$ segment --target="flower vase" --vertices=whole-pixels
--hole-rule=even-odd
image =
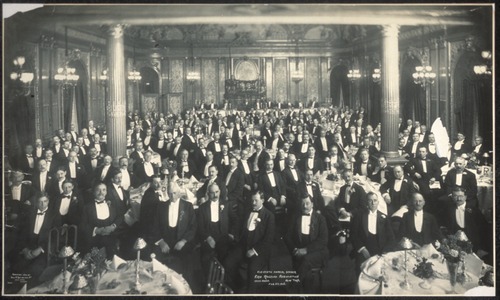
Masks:
[[[455,286],[457,281],[457,276],[459,264],[459,262],[452,262],[448,260],[446,260],[446,263],[449,274],[449,278],[452,289],[454,289]]]
[[[101,275],[98,272],[97,274],[93,276],[88,279],[89,291],[90,289],[90,294],[97,294],[98,287]]]
[[[427,290],[431,289],[432,285],[432,278],[425,278],[427,279],[423,279],[423,281],[419,283],[419,286],[423,289]]]

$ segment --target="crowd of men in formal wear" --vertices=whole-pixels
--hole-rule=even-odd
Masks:
[[[349,250],[359,265],[371,256],[393,250],[398,239],[404,236],[421,245],[443,239],[443,227],[451,233],[461,228],[473,242],[475,251],[485,259],[493,257],[492,228],[478,208],[476,176],[465,168],[472,161],[480,161],[485,151],[479,136],[472,145],[461,133],[451,147],[450,160],[437,156],[435,135],[424,126],[411,120],[400,126],[399,154],[408,159],[404,165],[388,166],[386,157],[380,153],[380,124],[369,125],[363,108],[290,108],[239,111],[222,110],[204,105],[180,114],[147,113],[142,119],[138,112],[127,115],[127,155],[112,157],[107,153],[105,129],[95,127],[92,121],[78,133],[73,125],[67,132],[60,130],[45,144],[38,138],[33,145],[24,145],[22,154],[9,160],[12,167],[5,185],[7,269],[13,272],[31,272],[35,278],[46,268],[49,229],[65,224],[78,226],[78,251],[84,253],[95,247],[105,247],[109,259],[115,254],[133,259],[132,244],[137,237],[143,237],[149,246],[143,253],[146,260],[152,252],[161,261],[191,280],[194,253],[199,253],[203,271],[208,272],[211,258],[217,258],[226,269],[226,283],[237,292],[266,291],[253,280],[257,272],[271,267],[270,259],[274,243],[282,239],[289,250],[295,268],[306,292],[314,292],[309,281],[311,269],[323,267],[330,257]],[[125,216],[130,208],[130,191],[146,183],[150,183],[141,200],[139,221],[134,224],[125,223]],[[317,175],[327,172],[329,180],[345,180],[336,199],[326,205]],[[197,191],[194,205],[181,197],[180,188],[172,178],[195,179],[203,183]],[[380,185],[380,195],[366,192],[355,180],[361,175]],[[379,201],[386,201],[387,215],[378,211]],[[443,179],[441,168],[446,163],[452,167]],[[403,207],[409,208],[404,215],[394,214]],[[162,166],[153,162],[155,156],[161,158]],[[239,276],[241,268],[246,268],[244,279]],[[438,181],[440,189],[431,188]]]

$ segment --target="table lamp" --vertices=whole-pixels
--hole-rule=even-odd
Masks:
[[[67,262],[67,258],[71,257],[75,252],[71,246],[64,246],[60,251],[58,256],[61,258],[63,258],[64,265],[63,270],[63,294],[68,294],[68,287],[66,283],[66,278]]]
[[[81,274],[77,274],[74,278],[72,285],[70,287],[71,290],[76,290],[77,292],[77,294],[81,294],[81,290],[87,286],[88,284],[88,282],[85,276]]]
[[[140,255],[140,251],[145,248],[147,244],[144,239],[140,238],[138,238],[134,244],[134,248],[137,252],[136,269],[136,282],[135,280],[136,289],[139,290],[140,286],[139,275],[139,271]]]
[[[411,284],[408,282],[407,273],[407,250],[408,250],[412,249],[413,245],[411,240],[405,237],[403,237],[399,243],[399,245],[403,250],[404,248],[405,257],[404,261],[405,265],[405,270],[404,281],[400,283],[400,287],[403,289],[409,290],[411,288]]]

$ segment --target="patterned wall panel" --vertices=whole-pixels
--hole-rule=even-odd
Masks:
[[[226,59],[219,59],[219,75],[218,79],[219,87],[219,96],[217,100],[216,99],[218,105],[219,104],[223,102],[225,90],[226,70]]]
[[[322,100],[326,101],[330,103],[330,97],[331,99],[330,90],[330,72],[328,69],[328,60],[327,58],[323,58],[322,57],[320,66],[321,78],[321,90],[320,95],[322,99]]]
[[[182,111],[183,107],[183,94],[181,93],[176,93],[174,94],[169,94],[168,97],[169,108],[169,112],[176,114],[180,113]]]
[[[280,102],[287,101],[288,97],[288,82],[287,69],[288,59],[274,59],[274,74],[273,78],[274,86],[274,100]]]
[[[305,81],[306,87],[305,95],[306,95],[308,100],[315,98],[319,99],[320,73],[319,58],[307,58],[306,61]]]
[[[202,92],[200,99],[204,99],[210,103],[217,100],[217,88],[218,84],[216,68],[217,60],[215,59],[203,59],[202,62],[202,78],[201,76]]]
[[[305,90],[306,84],[306,78],[298,83],[298,91],[297,90],[297,84],[291,80],[291,74],[296,68],[296,59],[292,57],[289,61],[289,77],[288,79],[290,83],[290,88],[289,99],[291,102],[302,101],[300,102],[308,101],[313,98],[307,95],[307,91]],[[304,59],[299,59],[298,69],[305,74]],[[298,92],[298,96],[297,93]]]
[[[270,58],[266,58],[265,68],[266,80],[267,98],[272,99],[273,97],[273,60]]]
[[[181,59],[171,59],[170,62],[169,76],[170,82],[170,93],[183,93],[184,89],[184,67],[183,60]]]

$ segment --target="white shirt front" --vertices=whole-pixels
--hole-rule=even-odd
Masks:
[[[303,215],[301,218],[301,233],[305,235],[309,235],[310,233],[310,226],[311,216],[309,215]]]
[[[157,147],[158,149],[162,149],[164,146],[164,140],[159,140],[158,143]]]
[[[101,175],[101,180],[104,180],[109,170],[110,166],[111,165],[106,165],[102,167],[104,168],[103,169]]]
[[[314,158],[308,158],[307,165],[309,170],[310,169],[314,169]]]
[[[97,217],[100,220],[104,220],[108,219],[110,215],[109,208],[106,202],[105,201],[101,203],[99,203],[95,202]]]
[[[276,186],[276,182],[275,180],[274,173],[272,172],[270,172],[267,174],[272,187],[275,187]]]
[[[168,216],[169,220],[169,227],[174,228],[177,226],[178,221],[179,207],[179,202],[182,200],[178,200],[174,202],[172,201],[170,201],[169,208],[169,212]]]
[[[218,200],[216,201],[211,201],[210,204],[211,222],[215,223],[218,222],[219,222],[219,202]]]
[[[455,213],[457,225],[461,228],[465,228],[465,209],[466,203],[464,203],[456,208],[456,212]]]
[[[480,145],[476,145],[474,151],[472,152],[476,153],[479,153],[480,147],[481,149],[482,144],[478,144]]]
[[[377,228],[376,224],[377,218],[377,210],[373,211],[375,212],[370,211],[368,215],[368,231],[372,234],[377,234]]]
[[[45,171],[40,173],[40,189],[41,191],[45,191],[46,181],[47,175],[47,171]]]
[[[454,146],[455,151],[456,150],[460,150],[463,144],[463,141],[457,141]]]
[[[429,143],[428,148],[430,153],[435,154],[436,152],[436,145],[433,143]]]
[[[121,185],[124,190],[128,190],[128,187],[129,189],[131,183],[130,180],[130,176],[128,172],[128,170],[121,169],[122,178]]]
[[[248,164],[249,163],[245,160],[241,160],[241,161],[245,174],[250,174],[250,170]]]
[[[226,186],[228,186],[232,175],[234,171],[235,170],[230,170],[228,173],[227,177],[226,178],[226,183],[225,181]]]
[[[426,160],[421,160],[423,171],[424,173],[428,173],[427,172]]]
[[[361,175],[366,176],[368,175],[368,170],[367,165],[368,167],[368,162],[362,162],[361,165],[360,169],[361,173]]]
[[[35,221],[34,229],[33,233],[35,234],[39,234],[41,228],[43,224],[45,215],[47,211],[48,210],[43,211],[37,210],[37,215]]]
[[[146,136],[144,139],[144,145],[149,145],[150,143],[151,136]]]
[[[97,158],[92,158],[91,161],[91,165],[93,170],[95,170],[97,166]]]
[[[296,170],[295,169],[294,167],[293,169],[291,168],[290,170],[295,181],[297,182],[298,180],[298,175]]]
[[[301,153],[306,153],[308,149],[309,146],[308,143],[303,143],[301,149]]]
[[[21,200],[21,189],[22,185],[21,184],[18,186],[12,186],[12,199],[17,201]]]
[[[415,211],[414,216],[414,223],[416,231],[420,233],[422,231],[423,217],[423,211]]]
[[[207,177],[209,176],[209,171],[208,173],[209,168],[212,164],[212,161],[210,161],[206,163],[204,170],[204,176]]]
[[[61,199],[60,207],[59,208],[59,212],[61,216],[65,216],[68,213],[70,205],[71,199],[71,194],[67,195],[63,195]]]
[[[34,160],[32,156],[32,155],[28,156],[27,157],[28,160],[29,166],[31,169],[34,168]]]
[[[217,142],[214,143],[215,148],[215,152],[221,152],[221,148],[219,143]]]
[[[457,186],[461,186],[462,184],[462,179],[463,175],[462,172],[457,172],[456,177],[456,184]]]
[[[279,165],[280,171],[283,171],[284,170],[286,166],[285,164],[285,160],[284,159],[280,159],[282,160],[279,160]]]
[[[323,151],[328,151],[327,142],[325,137],[321,137],[320,139],[322,144],[322,147]]]
[[[399,192],[401,189],[402,184],[403,180],[401,179],[395,179],[394,186],[393,188],[395,192]]]
[[[39,157],[43,156],[42,155],[43,149],[41,147],[37,147],[35,151],[36,152],[36,156]]]
[[[148,177],[151,177],[154,173],[153,167],[150,162],[144,162],[144,168],[145,172]]]
[[[95,148],[98,152],[99,154],[101,151],[101,147],[100,143],[95,143],[94,146]]]
[[[69,165],[70,177],[74,179],[75,177],[76,179],[76,163],[74,162],[70,162]]]
[[[62,181],[58,181],[59,192],[62,193],[63,193],[63,190],[62,185],[64,181],[64,178]]]
[[[258,217],[258,212],[252,212],[249,217],[247,224],[248,231],[254,231],[256,227],[256,220]]]
[[[412,146],[411,154],[412,152],[412,154],[416,154],[418,143],[414,142]]]
[[[313,196],[312,183],[307,183],[306,181],[306,188],[308,192],[309,195],[312,196]]]

